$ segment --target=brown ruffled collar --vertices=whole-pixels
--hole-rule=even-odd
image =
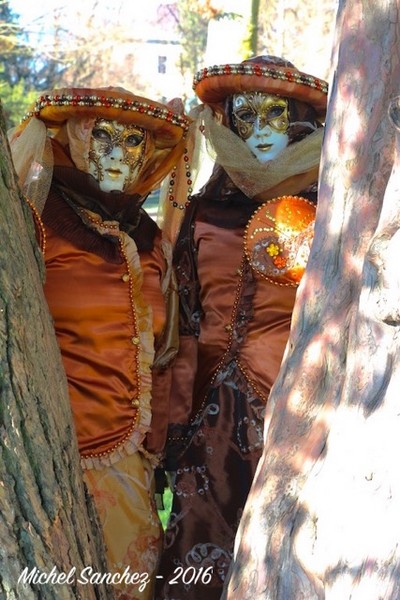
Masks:
[[[54,166],[52,187],[74,208],[74,206],[86,208],[95,213],[105,220],[114,220],[118,222],[121,230],[125,231],[136,243],[138,250],[151,250],[154,244],[154,240],[159,230],[156,224],[141,207],[144,200],[137,195],[129,195],[122,193],[107,193],[102,191],[93,177],[73,167],[63,166]]]

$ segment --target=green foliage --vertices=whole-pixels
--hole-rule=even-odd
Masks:
[[[0,74],[0,82],[7,82],[10,86],[14,85],[22,79],[30,78],[32,69],[33,50],[25,43],[25,35],[18,23],[18,16],[11,11],[8,0],[0,0],[0,63],[2,67]]]
[[[193,10],[193,4],[192,0],[178,0],[178,30],[183,43],[181,59],[181,67],[182,71],[189,71],[192,73],[196,72],[203,60],[207,42],[208,24],[209,20],[206,14]]]
[[[4,81],[0,81],[0,97],[7,129],[16,126],[21,120],[22,116],[26,113],[30,106],[35,100],[37,95],[35,91],[26,92],[24,82],[21,81],[14,85],[11,85]]]
[[[182,45],[181,64],[182,73],[186,71],[192,74],[196,72],[203,64],[207,44],[208,24],[211,19],[220,19],[225,18],[234,19],[238,17],[236,13],[225,12],[213,7],[212,0],[204,0],[202,2],[191,0],[178,0],[177,7],[176,23]]]
[[[248,35],[244,40],[242,45],[243,55],[244,59],[252,57],[258,55],[258,32],[259,22],[260,0],[251,0],[251,13],[250,20],[248,26]]]
[[[164,510],[159,510],[158,513],[163,529],[165,530],[167,525],[172,505],[172,501],[173,497],[171,490],[169,488],[164,490],[164,495],[163,499],[164,503]]]
[[[56,60],[38,54],[27,42],[26,34],[18,24],[18,17],[10,8],[8,0],[0,0],[0,96],[7,125],[11,127],[17,124],[35,98],[38,91],[55,87],[59,80],[64,67]]]
[[[35,93],[30,90],[30,79],[32,75],[31,65],[33,54],[32,49],[23,42],[24,35],[17,22],[17,16],[11,11],[8,0],[0,0],[0,97],[7,128],[14,126],[18,123],[25,112],[34,99]]]

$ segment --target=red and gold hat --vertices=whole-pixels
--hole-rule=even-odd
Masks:
[[[323,80],[300,71],[288,61],[274,56],[265,55],[249,59],[237,64],[229,64],[214,66],[202,69],[195,76],[193,82],[193,88],[196,94],[202,102],[212,105],[222,103],[229,95],[250,91],[257,91],[282,96],[304,102],[314,107],[317,116],[321,118],[325,116],[327,103],[328,84]]]
[[[184,115],[175,112],[165,105],[134,94],[121,88],[110,87],[93,89],[87,88],[61,88],[40,96],[22,121],[22,128],[33,116],[44,122],[47,128],[57,131],[69,118],[87,118],[96,117],[114,120],[124,124],[132,124],[143,128],[152,132],[156,148],[170,148],[175,146],[185,135],[189,127],[190,120]]]
[[[128,192],[143,197],[159,186],[168,173],[180,163],[182,155],[186,155],[187,135],[191,121],[180,109],[180,103],[175,101],[176,110],[170,106],[134,94],[124,89],[115,87],[103,88],[60,88],[41,95],[21,121],[20,125],[10,132],[9,137],[17,172],[25,192],[39,209],[43,208],[46,194],[42,191],[49,188],[54,165],[67,165],[74,164],[78,169],[87,172],[76,159],[72,159],[71,141],[68,135],[68,120],[93,120],[101,118],[125,124],[141,127],[151,134],[151,148],[143,165],[139,178]],[[30,174],[31,164],[47,166],[41,169],[41,180],[47,182],[38,186]],[[39,136],[50,137],[54,143],[52,152],[48,151],[44,140]],[[84,162],[86,156],[84,151],[78,155]],[[79,138],[78,142],[85,146],[87,140]]]

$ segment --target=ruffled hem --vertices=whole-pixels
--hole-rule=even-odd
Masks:
[[[157,467],[160,463],[163,457],[161,454],[151,454],[142,446],[145,438],[145,434],[149,431],[150,427],[144,428],[142,429],[138,426],[126,440],[119,446],[111,452],[103,456],[85,457],[81,457],[81,466],[83,470],[100,470],[111,466],[117,463],[122,459],[139,451],[143,456],[149,460],[153,468]]]

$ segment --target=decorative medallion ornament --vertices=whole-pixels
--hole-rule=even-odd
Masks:
[[[244,239],[246,256],[251,266],[259,275],[275,284],[294,287],[298,286],[305,269],[308,259],[313,236],[316,207],[313,203],[303,197],[295,196],[282,196],[268,201],[260,206],[253,215],[247,226]]]

